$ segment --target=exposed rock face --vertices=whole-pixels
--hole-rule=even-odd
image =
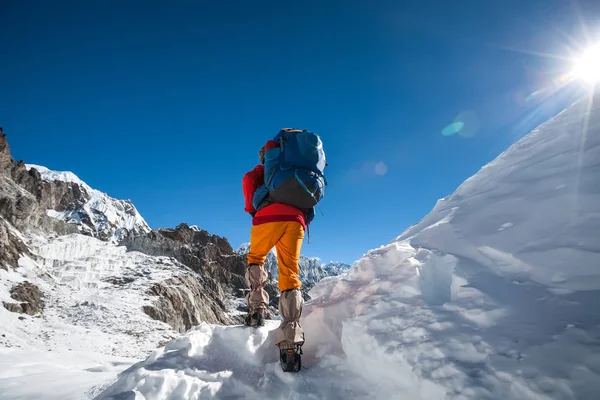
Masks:
[[[181,224],[174,229],[157,229],[143,236],[128,236],[120,243],[132,251],[139,251],[149,255],[173,257],[190,268],[208,282],[215,282],[209,284],[214,288],[220,284],[236,290],[245,288],[244,275],[246,266],[244,257],[234,252],[227,239],[212,235],[205,231],[190,228],[187,224]]]
[[[12,155],[11,157],[10,150],[6,138],[6,134],[0,133],[0,174],[4,174],[11,169],[13,162]]]
[[[27,246],[12,232],[8,224],[4,220],[0,220],[0,268],[7,270],[9,266],[16,266],[19,258],[23,255],[29,253]]]
[[[224,314],[227,312],[224,303],[229,294],[239,298],[244,296],[247,289],[244,276],[246,268],[245,257],[233,251],[232,247],[226,239],[183,223],[172,229],[157,229],[143,236],[128,235],[120,244],[125,245],[129,251],[137,251],[150,255],[172,257],[189,268],[197,274],[197,282],[190,282],[191,277],[182,282],[166,282],[153,288],[152,293],[161,297],[156,306],[143,310],[152,317],[166,322],[177,330],[188,329],[195,319],[228,324],[242,322]],[[272,298],[276,298],[278,292],[274,283],[269,283],[266,288]],[[196,293],[196,303],[188,301],[190,293]],[[272,308],[269,315],[273,316],[275,312],[276,302]],[[190,285],[195,288],[190,291]]]
[[[61,234],[77,231],[73,227],[69,227],[62,221],[50,218],[46,214],[46,206],[43,201],[53,189],[51,185],[43,181],[38,171],[34,170],[28,170],[22,161],[13,160],[10,154],[10,149],[6,140],[6,134],[1,134],[0,139],[0,215],[13,226],[24,231],[28,231],[32,228],[37,228],[47,232],[52,232]]]
[[[0,254],[0,268],[4,268],[8,265],[15,267],[20,254],[27,254],[27,249],[20,239],[13,234],[9,225],[23,232],[35,229],[44,233],[59,234],[81,233],[104,240],[112,240],[127,232],[140,235],[151,230],[130,201],[113,199],[98,191],[93,190],[72,173],[55,173],[43,167],[29,167],[22,161],[17,161],[12,158],[5,134],[0,134],[0,218],[0,243],[2,247]]]
[[[68,227],[61,221],[53,221],[41,210],[35,194],[41,194],[41,179],[38,172],[27,171],[23,162],[13,160],[10,154],[10,149],[6,140],[6,135],[0,134],[0,141],[0,264],[0,268],[15,267],[21,255],[25,255],[29,253],[26,246],[16,232],[16,228],[26,232],[33,227],[39,227],[46,230],[60,233],[68,231]]]
[[[17,301],[19,303],[11,303],[3,302],[4,307],[10,311],[14,312],[23,313],[30,315],[34,315],[39,313],[43,310],[44,306],[43,296],[38,287],[26,281],[17,285],[10,290],[11,298]]]
[[[214,281],[203,282],[203,278],[190,274],[169,279],[153,286],[149,291],[150,295],[159,296],[153,306],[144,306],[143,311],[152,318],[165,322],[178,332],[184,332],[203,321],[216,324],[226,324],[239,323],[226,314],[227,310],[221,299],[224,295]]]
[[[105,241],[118,242],[124,234],[142,235],[150,231],[150,228],[129,200],[119,200],[110,197],[106,194],[92,188],[82,181],[74,173],[52,171],[45,167],[36,165],[26,165],[29,171],[36,171],[43,181],[37,197],[39,203],[49,216],[56,220],[63,221],[77,229],[79,233],[95,237]]]
[[[21,187],[12,180],[10,176],[2,175],[0,178],[0,213],[7,221],[16,226],[26,226],[31,222],[35,222],[35,218],[38,210],[38,205],[35,196]]]

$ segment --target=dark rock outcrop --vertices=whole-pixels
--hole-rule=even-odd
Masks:
[[[130,201],[113,199],[89,188],[73,175],[70,181],[57,180],[46,181],[35,167],[28,170],[24,162],[12,159],[5,134],[0,134],[0,214],[17,228],[37,228],[47,232],[63,234],[72,233],[79,233],[96,237],[102,240],[110,240],[118,236],[126,219],[136,222],[127,226],[135,235],[144,234],[150,230]],[[51,218],[46,213],[48,209],[66,215],[60,219]],[[107,208],[115,220],[107,220]]]
[[[0,174],[5,174],[10,171],[13,163],[13,161],[8,144],[6,138],[6,134],[0,133]]]
[[[43,201],[47,193],[52,191],[51,184],[43,181],[38,171],[34,169],[28,170],[23,162],[12,159],[5,134],[0,134],[0,216],[16,228],[25,231],[35,228],[41,229],[42,231],[63,234],[77,232],[76,228],[68,225],[62,221],[51,218],[46,215],[46,210],[51,207]]]
[[[148,294],[157,297],[153,305],[144,306],[143,311],[152,318],[166,323],[179,332],[184,332],[203,321],[215,324],[227,324],[240,323],[228,316],[226,308],[221,299],[224,293],[218,293],[220,287],[212,282],[206,283],[198,276],[190,274],[169,279],[155,285],[149,290]]]
[[[14,234],[11,231],[8,224],[4,221],[0,219],[0,268],[7,270],[9,266],[16,266],[20,257],[24,255],[29,255],[29,251],[26,245]]]
[[[25,281],[13,287],[10,292],[12,298],[19,303],[11,303],[3,302],[4,307],[8,310],[13,312],[24,313],[30,315],[34,315],[40,313],[44,307],[43,294],[37,286],[27,281]]]
[[[224,285],[234,290],[245,289],[244,275],[246,266],[244,257],[234,252],[227,239],[214,235],[202,230],[191,229],[187,224],[180,224],[174,229],[157,229],[143,236],[128,236],[120,244],[126,246],[129,251],[138,251],[149,255],[173,257],[208,281],[212,281],[216,285]]]
[[[244,275],[246,268],[246,258],[234,251],[226,239],[199,229],[191,228],[183,222],[174,229],[157,229],[143,236],[128,236],[120,244],[126,246],[129,251],[138,251],[149,255],[173,257],[196,273],[202,289],[198,294],[210,293],[208,302],[204,297],[200,297],[200,302],[206,304],[199,314],[204,316],[202,320],[218,323],[241,323],[229,316],[221,315],[227,311],[223,305],[229,293],[237,297],[242,297],[247,293]],[[183,319],[192,323],[193,319],[180,313],[189,306],[182,303],[186,295],[181,295],[182,290],[177,290],[182,285],[171,285],[167,291],[162,284],[154,288],[154,294],[161,297],[156,307],[144,310],[149,316],[168,323],[176,329],[189,328],[188,324],[166,316],[171,314],[178,315],[183,315]],[[272,299],[279,295],[275,282],[268,282],[266,289]],[[276,313],[276,303],[268,312],[268,316],[272,318]],[[164,308],[165,312],[158,312]],[[216,305],[210,302],[215,301]]]

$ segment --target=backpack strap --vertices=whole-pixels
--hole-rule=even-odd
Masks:
[[[315,195],[317,189],[315,189],[315,193],[314,193],[311,191],[309,189],[301,179],[300,179],[296,169],[295,173],[295,177],[298,182],[305,191],[311,195],[311,197],[316,201],[314,202],[318,202]]]

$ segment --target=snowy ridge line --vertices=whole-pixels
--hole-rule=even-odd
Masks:
[[[47,168],[47,167],[34,164],[25,164],[27,170],[34,168],[39,172],[43,180],[51,182],[56,181],[70,182],[78,184],[87,190],[90,195],[93,192],[98,192],[97,190],[93,189],[72,172],[68,171],[54,171]]]
[[[86,193],[84,205],[78,208],[59,211],[52,209],[46,210],[46,214],[50,217],[61,220],[79,226],[80,231],[94,235],[101,235],[105,238],[111,237],[111,242],[118,243],[125,231],[135,231],[139,234],[148,233],[151,229],[132,203],[128,200],[121,200],[115,199],[100,191],[92,188],[70,171],[53,171],[43,166],[32,164],[25,164],[28,169],[34,168],[39,171],[42,179],[48,182],[60,181],[76,184],[83,188]]]

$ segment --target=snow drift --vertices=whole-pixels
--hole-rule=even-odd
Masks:
[[[322,399],[376,398],[380,399],[596,399],[600,389],[600,181],[600,109],[582,100],[530,133],[464,183],[452,195],[439,201],[429,215],[388,245],[367,254],[344,276],[324,278],[310,292],[312,300],[306,305],[302,321],[306,334],[304,362],[306,369],[297,374],[281,373],[270,333],[276,326],[276,321],[256,331],[240,327],[199,326],[127,370],[97,399],[197,399],[201,398]]]

